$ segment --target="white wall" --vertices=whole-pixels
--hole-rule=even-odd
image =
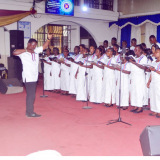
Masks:
[[[107,11],[95,9],[91,9],[91,8],[86,12],[82,12],[81,7],[75,7],[75,12],[73,17],[67,16],[61,16],[50,14],[45,14],[45,7],[44,2],[41,2],[36,4],[36,8],[38,13],[39,14],[27,16],[20,21],[27,21],[31,22],[31,35],[35,32],[41,27],[49,23],[56,24],[71,25],[71,28],[76,28],[75,30],[71,30],[71,51],[73,51],[75,45],[79,45],[80,43],[80,25],[84,28],[91,34],[95,41],[97,45],[97,46],[103,43],[103,42],[106,38],[110,43],[111,38],[113,37],[113,33],[110,32],[109,25],[109,21],[116,21],[118,17],[118,13],[116,12],[117,8],[116,7],[114,8],[115,12],[111,11]],[[32,6],[32,0],[28,0],[20,2],[19,0],[19,2],[12,0],[0,0],[0,9],[17,10],[24,10],[29,11]],[[3,28],[0,28],[0,34],[2,35],[0,38],[0,48],[0,52],[2,51],[4,56],[3,57],[0,61],[3,61],[3,63],[7,64],[7,58],[10,54],[9,47],[10,40],[9,39],[9,32],[5,33],[4,32]],[[11,30],[17,30],[17,22],[6,26],[5,27],[8,31]],[[24,39],[25,48],[27,45],[28,39]]]

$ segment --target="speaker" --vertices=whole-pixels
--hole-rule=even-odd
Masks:
[[[140,136],[140,140],[142,151],[144,156],[160,156],[160,139],[159,141],[160,135],[160,126],[147,126],[142,132]]]
[[[13,51],[16,49],[24,49],[24,31],[18,30],[10,30],[10,53],[11,51],[10,55],[13,56]]]
[[[19,57],[17,56],[13,56],[15,57],[8,57],[8,78],[17,78],[18,80],[22,80],[22,63]]]
[[[23,87],[21,82],[17,79],[16,78],[12,78],[10,79],[0,79],[0,91],[2,94],[6,94],[19,93],[23,91]]]

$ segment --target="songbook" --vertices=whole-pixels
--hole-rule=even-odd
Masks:
[[[75,60],[71,57],[67,57],[66,59],[73,62]]]
[[[134,58],[130,56],[124,58],[128,61],[129,61],[132,60],[130,61],[136,62]]]
[[[50,57],[48,58],[52,61],[57,61],[58,58],[56,57],[52,57],[54,58]]]
[[[121,68],[120,65],[111,63],[111,65],[115,68]]]
[[[106,64],[100,61],[97,62],[97,63],[102,65],[106,65]]]
[[[151,64],[144,64],[142,65],[148,68],[153,67],[153,68],[155,67]]]

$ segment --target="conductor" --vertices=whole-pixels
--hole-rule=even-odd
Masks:
[[[26,49],[16,49],[13,51],[13,55],[17,56],[21,59],[23,67],[22,77],[25,85],[27,95],[26,98],[26,116],[29,117],[38,117],[42,116],[34,112],[34,105],[36,90],[37,83],[38,77],[38,71],[39,57],[39,53],[40,53],[45,49],[47,48],[53,36],[52,34],[48,34],[48,36],[46,42],[42,45],[44,46],[37,47],[37,41],[34,39],[29,39]]]

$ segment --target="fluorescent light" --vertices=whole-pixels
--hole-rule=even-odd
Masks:
[[[84,12],[88,10],[87,6],[83,6],[82,9]]]

